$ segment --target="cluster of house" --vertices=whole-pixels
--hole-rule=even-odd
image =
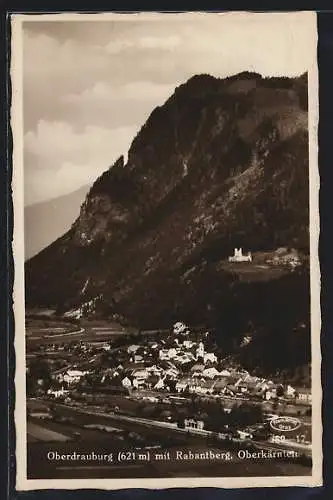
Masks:
[[[302,265],[301,259],[299,253],[296,249],[289,249],[282,247],[276,250],[273,255],[266,259],[265,263],[277,266],[287,266],[294,269]],[[228,257],[228,261],[232,263],[242,263],[247,262],[251,263],[253,261],[253,257],[251,252],[246,253],[248,254],[243,254],[243,248],[234,248],[234,254]]]
[[[272,258],[267,261],[270,264],[277,265],[281,265],[288,266],[294,269],[302,265],[298,251],[296,249],[292,249],[288,250],[287,248],[282,247],[275,250],[275,254]]]
[[[273,400],[280,397],[307,404],[311,404],[311,391],[305,388],[294,388],[289,385],[283,386],[272,381],[258,377],[252,376],[246,371],[239,371],[235,369],[219,369],[218,359],[214,352],[206,351],[204,341],[196,341],[189,338],[189,331],[183,323],[178,322],[174,325],[172,341],[165,339],[154,341],[147,340],[144,344],[132,344],[123,348],[121,352],[117,353],[117,362],[114,366],[106,368],[102,366],[82,365],[81,370],[79,365],[58,371],[55,375],[56,381],[65,387],[52,392],[57,396],[65,393],[67,388],[71,388],[82,382],[87,375],[93,375],[97,386],[121,387],[128,391],[137,390],[167,391],[171,393],[183,393],[199,395],[220,395],[232,397],[260,398],[264,400]],[[106,343],[100,343],[100,348],[106,351],[110,350],[110,345]],[[96,355],[89,360],[94,361]]]
[[[235,397],[243,396],[250,398],[260,398],[267,401],[282,397],[307,404],[311,404],[311,391],[307,388],[296,388],[289,385],[284,386],[263,378],[252,376],[247,371],[227,370],[223,370],[220,372],[214,367],[206,368],[202,365],[198,364],[191,369],[191,376],[187,376],[182,378],[176,383],[176,392],[187,392],[199,395],[209,395],[218,394],[226,396]]]
[[[206,367],[202,362],[195,363],[188,374],[183,375],[179,367],[168,361],[162,365],[157,364],[148,366],[141,364],[136,367],[119,365],[114,368],[104,370],[100,375],[99,384],[119,385],[127,389],[162,391],[199,395],[217,395],[233,397],[246,397],[250,399],[254,397],[269,401],[280,397],[304,404],[311,404],[311,391],[307,388],[295,388],[290,385],[284,386],[262,378],[252,376],[246,372],[239,372],[235,370],[225,370],[219,371],[213,366]],[[70,388],[77,385],[89,371],[74,369],[69,369],[64,372],[56,375],[57,382],[65,382],[63,388],[49,391],[57,397],[67,394],[68,390],[64,388]]]

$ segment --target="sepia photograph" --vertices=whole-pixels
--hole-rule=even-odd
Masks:
[[[74,488],[143,488],[188,487],[321,486],[321,473],[320,284],[318,253],[319,226],[317,140],[318,103],[316,14],[312,12],[260,13],[183,13],[136,13],[11,15],[12,43],[11,63],[12,101],[14,234],[13,247],[15,271],[14,296],[16,371],[15,419],[17,440],[17,489]]]

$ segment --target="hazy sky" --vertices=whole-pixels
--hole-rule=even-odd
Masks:
[[[120,154],[126,153],[133,138],[155,106],[160,105],[171,95],[175,87],[195,74],[208,73],[220,78],[245,70],[253,70],[265,75],[298,75],[306,71],[308,64],[307,45],[309,24],[303,21],[300,14],[226,14],[207,14],[189,19],[188,15],[155,15],[149,19],[134,15],[122,15],[116,19],[97,21],[85,20],[83,15],[78,15],[79,21],[24,21],[23,59],[25,203],[29,204],[73,191],[81,186],[92,182],[117,159]]]

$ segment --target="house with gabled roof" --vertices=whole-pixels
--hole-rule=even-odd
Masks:
[[[215,353],[211,352],[205,352],[203,355],[203,360],[205,364],[210,363],[216,363],[217,361],[217,357]]]
[[[176,387],[176,391],[179,392],[184,392],[191,382],[191,378],[189,377],[184,377],[177,382]]]
[[[285,396],[289,398],[291,398],[295,397],[296,389],[290,385],[288,384],[285,389]]]
[[[192,367],[190,371],[193,375],[195,373],[200,373],[200,375],[205,368],[205,365],[202,363],[195,363]]]
[[[135,353],[138,349],[139,351],[140,345],[135,345],[133,344],[129,346],[128,345],[127,352],[130,354]]]
[[[169,377],[169,378],[174,379],[179,376],[179,370],[178,370],[174,368],[168,368],[168,369],[164,371],[164,374]]]
[[[222,393],[229,383],[229,378],[227,377],[221,377],[221,376],[216,379],[215,378],[214,388],[214,392],[217,394]]]
[[[221,374],[220,373],[215,367],[208,367],[210,368],[205,368],[202,372],[202,376],[206,378],[210,378],[212,379],[217,377]]]
[[[197,394],[212,394],[214,389],[214,382],[210,380],[206,380],[202,378],[203,379],[192,379],[191,383],[189,385],[189,391]]]
[[[123,387],[128,388],[132,387],[132,383],[129,377],[125,377],[122,379],[122,383]]]
[[[300,388],[295,388],[296,392],[295,393],[295,397],[296,403],[309,404],[313,403],[312,402],[312,397],[311,388],[305,387],[298,387]]]

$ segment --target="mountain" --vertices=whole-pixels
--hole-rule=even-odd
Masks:
[[[123,156],[93,184],[81,208],[80,214],[68,232],[26,264],[26,301],[31,306],[54,306],[63,311],[80,307],[104,315],[118,314],[132,324],[142,327],[170,326],[172,321],[180,319],[193,323],[213,325],[225,349],[230,349],[246,330],[249,320],[253,324],[254,336],[264,343],[274,335],[280,335],[283,350],[290,339],[290,332],[309,322],[308,256],[309,252],[307,74],[297,78],[263,78],[258,74],[245,72],[222,80],[208,75],[196,75],[179,87],[165,103],[154,110],[132,143],[125,166]],[[301,256],[302,265],[293,271],[282,266],[277,274],[265,264],[247,269],[228,265],[227,258],[235,247],[242,247],[256,255],[265,252],[272,255],[280,248],[292,249]],[[308,359],[308,327],[302,329],[303,346],[298,357],[300,363]]]
[[[84,186],[79,189],[71,193],[49,200],[26,206],[24,211],[25,223],[25,259],[28,260],[61,236],[67,232],[73,222],[80,212],[80,207],[84,200],[86,195],[89,190],[89,186]]]

